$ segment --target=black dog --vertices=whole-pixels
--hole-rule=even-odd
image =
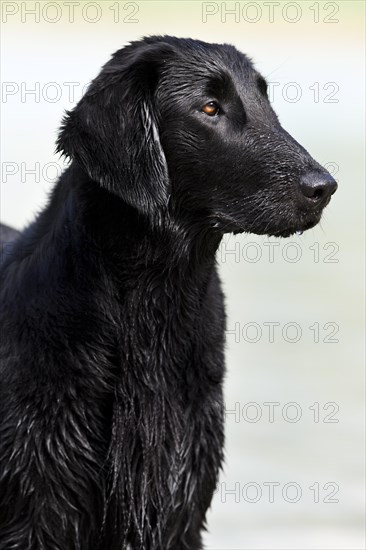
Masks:
[[[285,237],[316,225],[337,184],[281,126],[266,96],[266,83],[247,58],[233,47],[165,36],[145,38],[115,53],[74,110],[66,114],[57,148],[73,161],[56,185],[47,207],[19,238],[2,268],[2,311],[0,419],[0,549],[5,550],[193,550],[202,549],[201,534],[223,456],[224,309],[214,256],[224,232],[251,232]]]

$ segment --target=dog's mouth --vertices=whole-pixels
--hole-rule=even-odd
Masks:
[[[316,226],[319,222],[321,218],[320,214],[317,218],[300,225],[284,229],[281,229],[267,234],[270,236],[286,238],[290,237],[295,234],[298,235],[302,235],[306,231]]]
[[[231,233],[235,235],[245,233],[261,235],[266,235],[270,237],[275,237],[288,238],[295,234],[300,235],[306,231],[316,226],[320,221],[322,215],[322,211],[315,213],[313,211],[311,218],[300,216],[295,219],[280,221],[266,224],[264,227],[258,227],[255,223],[251,224],[241,223],[231,217],[225,216],[220,217],[214,225],[215,228],[224,233]]]
[[[333,186],[323,190],[321,178],[318,189],[314,186],[305,189],[309,196],[299,192],[291,196],[282,196],[280,201],[276,195],[267,196],[262,193],[257,197],[250,197],[242,201],[234,201],[226,205],[225,209],[218,209],[211,219],[211,227],[223,234],[227,233],[238,234],[244,233],[286,238],[296,234],[301,234],[317,225],[320,221],[324,210],[328,205],[336,188],[333,189],[335,182],[331,182]],[[228,211],[228,206],[232,211]],[[315,183],[318,185],[318,179]]]

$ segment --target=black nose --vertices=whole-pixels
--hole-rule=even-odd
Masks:
[[[303,195],[318,204],[322,204],[327,202],[332,194],[334,194],[338,186],[333,177],[328,173],[314,171],[308,172],[301,177],[300,182],[300,187]]]

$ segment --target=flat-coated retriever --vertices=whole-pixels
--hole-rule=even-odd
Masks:
[[[0,421],[0,549],[5,550],[196,550],[202,548],[201,535],[223,457],[224,306],[214,256],[224,232],[286,236],[315,226],[337,185],[330,175],[282,128],[268,100],[265,81],[247,57],[233,47],[165,36],[145,38],[116,52],[63,123],[56,148],[73,161],[56,184],[46,208],[18,239],[2,267],[1,315],[2,319]]]

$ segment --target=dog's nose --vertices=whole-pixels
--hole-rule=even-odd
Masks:
[[[326,203],[332,194],[334,194],[338,186],[335,180],[329,173],[325,173],[314,171],[303,174],[300,180],[300,187],[303,195],[306,197],[319,204]]]

